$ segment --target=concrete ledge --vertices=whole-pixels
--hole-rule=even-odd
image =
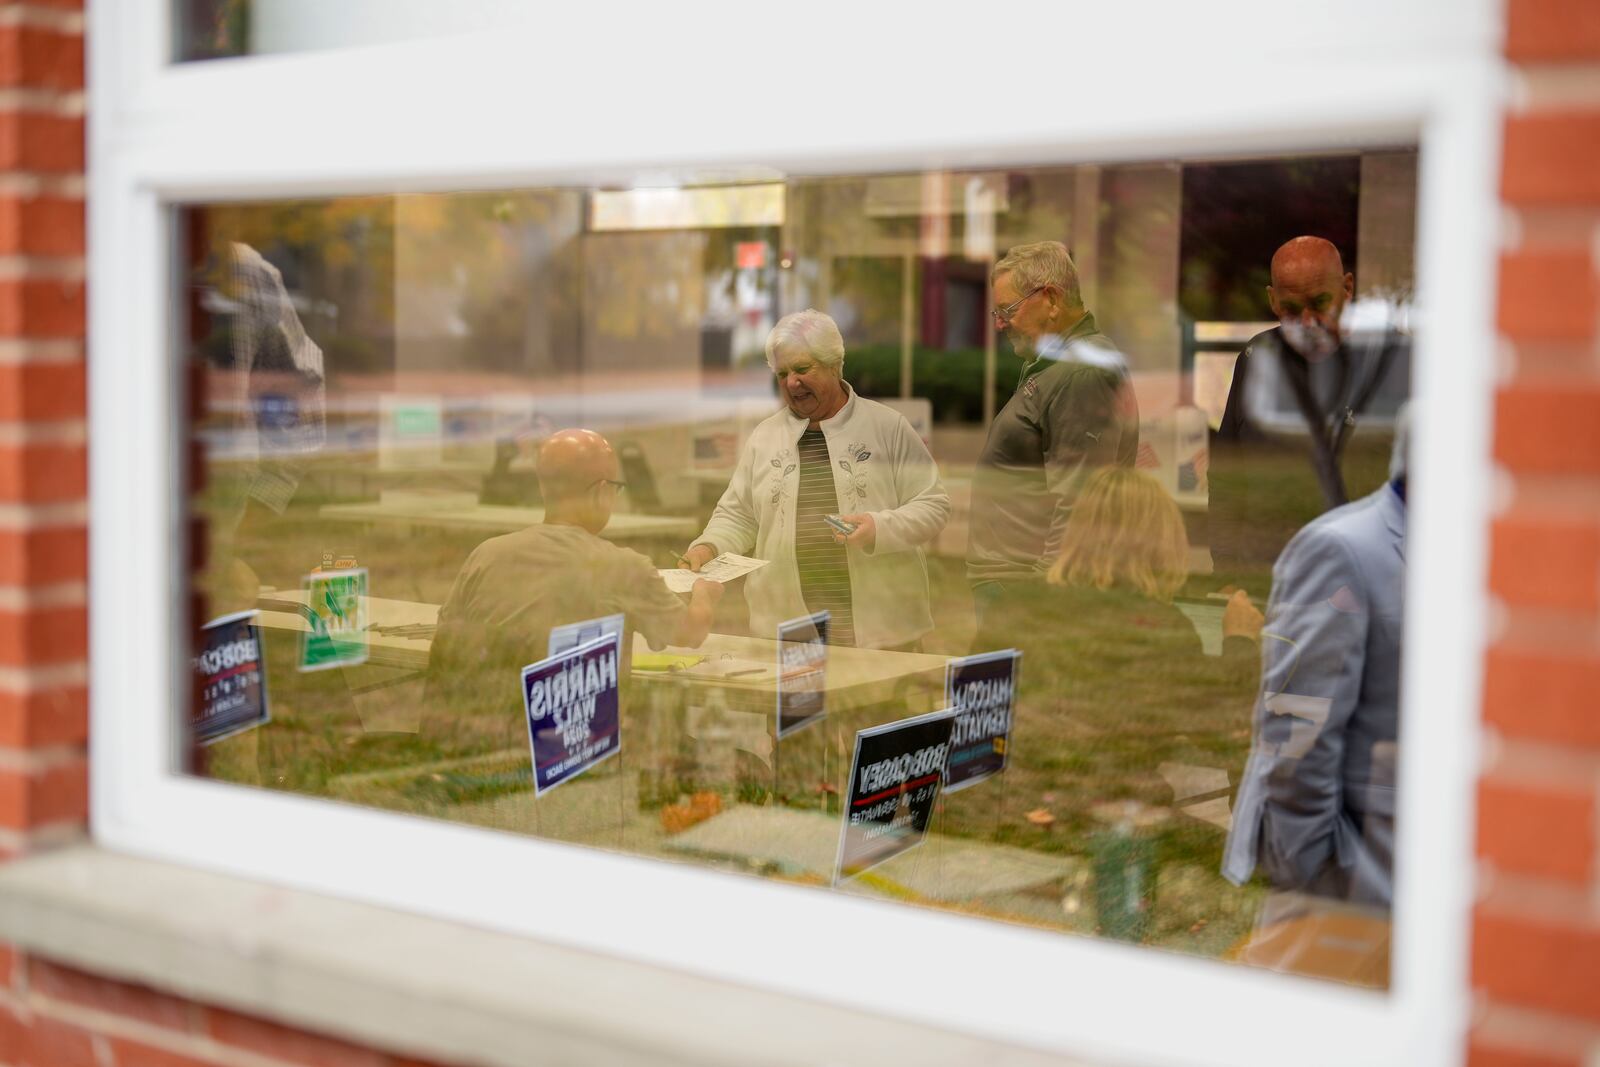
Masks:
[[[788,1065],[917,1063],[958,1067],[1039,1067],[1064,1061],[1041,1053],[828,1005],[456,924],[82,846],[0,866],[0,937],[26,951],[89,971],[380,1048],[457,1062],[511,1067],[539,1063]]]

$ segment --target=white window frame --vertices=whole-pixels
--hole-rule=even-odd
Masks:
[[[168,66],[166,0],[118,0],[91,5],[90,341],[93,834],[104,846],[493,927],[1086,1057],[1140,1064],[1441,1064],[1459,1062],[1465,1028],[1479,672],[1487,622],[1484,537],[1491,504],[1489,443],[1500,104],[1499,5],[1491,0],[1350,0],[1337,4],[1018,3],[1010,5],[539,5],[527,30],[301,55]],[[176,272],[168,203],[258,197],[667,180],[690,173],[779,176],[1282,153],[1384,143],[1420,143],[1418,289],[1423,313],[1413,387],[1422,409],[1414,463],[1410,553],[1393,986],[1387,995],[1190,958],[171,774],[175,711],[187,701],[186,642],[173,621],[187,581],[177,497],[182,425],[171,327]]]

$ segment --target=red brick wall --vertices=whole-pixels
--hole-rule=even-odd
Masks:
[[[0,1],[0,859],[83,838],[88,818],[87,745],[87,453],[85,375],[84,57],[81,4],[76,0]],[[189,1067],[193,1066],[414,1067],[422,1063],[77,971],[0,946],[0,1062],[10,1067]]]
[[[425,1061],[370,1049],[165,994],[145,987],[118,982],[38,958],[30,958],[0,950],[0,1061],[12,1067],[331,1067],[429,1067]]]
[[[1495,457],[1511,492],[1491,531],[1490,585],[1497,621],[1485,667],[1485,768],[1479,790],[1479,900],[1473,928],[1472,981],[1476,1006],[1470,1067],[1580,1067],[1600,1052],[1600,649],[1600,243],[1600,4],[1592,0],[1508,0],[1507,54],[1519,77],[1506,121],[1502,181],[1508,237],[1502,257],[1498,317],[1504,361],[1496,404]]]
[[[85,371],[84,149],[82,16],[74,4],[0,4],[0,231],[0,856],[18,855],[62,839],[81,836],[87,817],[87,594]]]

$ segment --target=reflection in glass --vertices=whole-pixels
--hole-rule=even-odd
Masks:
[[[1397,413],[1407,394],[1415,153],[1388,151],[1334,157],[835,177],[667,190],[566,188],[196,206],[179,211],[190,301],[181,323],[192,395],[196,703],[185,765],[210,777],[1030,925],[1385,986],[1405,479],[1390,473]],[[205,722],[228,697],[226,729]]]

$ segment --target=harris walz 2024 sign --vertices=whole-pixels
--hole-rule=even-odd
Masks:
[[[531,747],[536,797],[578,776],[620,751],[620,724],[618,678],[621,636],[613,631],[587,643],[549,657],[522,669],[522,686]]]

